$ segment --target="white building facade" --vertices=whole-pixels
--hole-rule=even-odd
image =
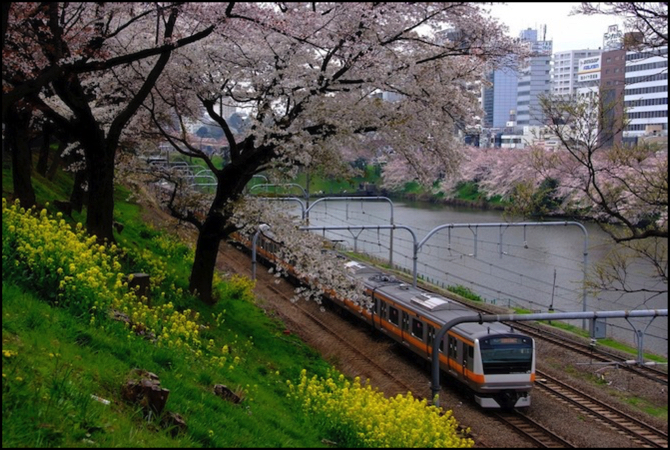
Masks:
[[[632,142],[643,136],[667,134],[668,126],[668,61],[667,46],[658,49],[643,51],[630,51],[626,53],[624,105],[629,122],[624,131],[624,141]]]
[[[601,49],[584,49],[582,50],[572,50],[554,53],[553,60],[552,94],[564,96],[568,97],[574,95],[580,83],[588,80],[589,73],[599,72],[600,68],[599,63],[599,57],[601,53]],[[584,59],[588,60],[580,66],[580,60]],[[595,58],[593,62],[589,62],[590,58]]]

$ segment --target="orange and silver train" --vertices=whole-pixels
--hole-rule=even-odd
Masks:
[[[475,400],[482,408],[520,408],[530,406],[530,392],[535,382],[535,348],[533,339],[499,322],[484,323],[461,323],[451,328],[439,344],[439,362],[443,372],[463,383],[472,391]],[[476,312],[455,301],[408,284],[370,265],[344,258],[346,268],[350,276],[362,281],[371,306],[366,309],[348,299],[330,298],[359,318],[427,360],[431,360],[435,333],[447,322],[457,317],[476,314]],[[266,260],[274,262],[275,256],[273,251],[277,243],[270,239],[261,238],[257,245],[258,253]]]

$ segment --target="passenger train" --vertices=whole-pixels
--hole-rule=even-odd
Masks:
[[[439,344],[439,360],[442,371],[467,386],[473,393],[475,401],[483,408],[520,408],[530,406],[530,392],[535,382],[535,345],[533,339],[499,322],[481,323],[462,323],[451,328]],[[437,331],[447,322],[456,317],[475,314],[476,312],[455,301],[408,284],[373,266],[342,257],[349,276],[361,280],[365,287],[365,293],[371,301],[371,307],[367,309],[348,299],[330,298],[357,317],[427,360],[431,360],[434,337]],[[261,233],[257,243],[257,254],[270,263],[277,263],[275,254],[278,243]],[[250,249],[250,240],[237,238]]]

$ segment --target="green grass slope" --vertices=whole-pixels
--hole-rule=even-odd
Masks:
[[[293,335],[284,333],[284,324],[265,315],[255,303],[252,281],[240,276],[214,280],[219,301],[210,307],[187,294],[188,277],[194,251],[174,237],[143,223],[140,206],[128,200],[129,192],[118,186],[114,218],[125,226],[114,245],[101,245],[87,235],[81,224],[86,215],[63,216],[54,206],[54,199],[66,200],[72,181],[61,172],[53,182],[36,175],[34,181],[39,204],[29,211],[11,202],[11,174],[3,166],[2,391],[2,447],[293,447],[400,447],[470,447],[475,444],[461,435],[452,416],[411,397],[389,399],[356,380],[347,380],[331,368],[320,355]],[[154,373],[160,381],[153,386],[167,400],[162,408],[150,398],[154,394],[130,398],[139,374]],[[238,396],[235,403],[214,394],[214,385],[224,384]],[[151,275],[145,294],[132,287],[139,272]]]

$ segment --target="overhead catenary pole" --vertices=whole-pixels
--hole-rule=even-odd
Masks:
[[[583,312],[587,312],[587,291],[586,287],[588,258],[588,233],[585,227],[581,223],[572,221],[556,221],[554,222],[530,222],[508,223],[473,223],[451,224],[446,224],[438,226],[433,229],[419,242],[415,251],[415,255],[421,248],[434,234],[443,229],[470,228],[474,235],[474,246],[473,254],[476,258],[477,252],[477,237],[476,230],[479,228],[507,226],[505,227],[523,227],[525,236],[526,227],[555,226],[576,226],[584,233],[583,258],[583,267],[582,308]],[[500,252],[502,252],[502,230],[499,234],[499,240]],[[586,329],[586,320],[582,321],[582,329]]]
[[[393,202],[390,198],[382,196],[353,196],[349,197],[324,197],[317,200],[310,206],[309,204],[306,210],[307,219],[309,216],[309,212],[313,207],[322,202],[335,201],[385,201],[389,203],[390,207],[390,214],[389,225],[391,226],[390,231],[389,258],[389,265],[393,268],[393,259],[394,223],[394,206]],[[309,226],[309,219],[306,224]]]

